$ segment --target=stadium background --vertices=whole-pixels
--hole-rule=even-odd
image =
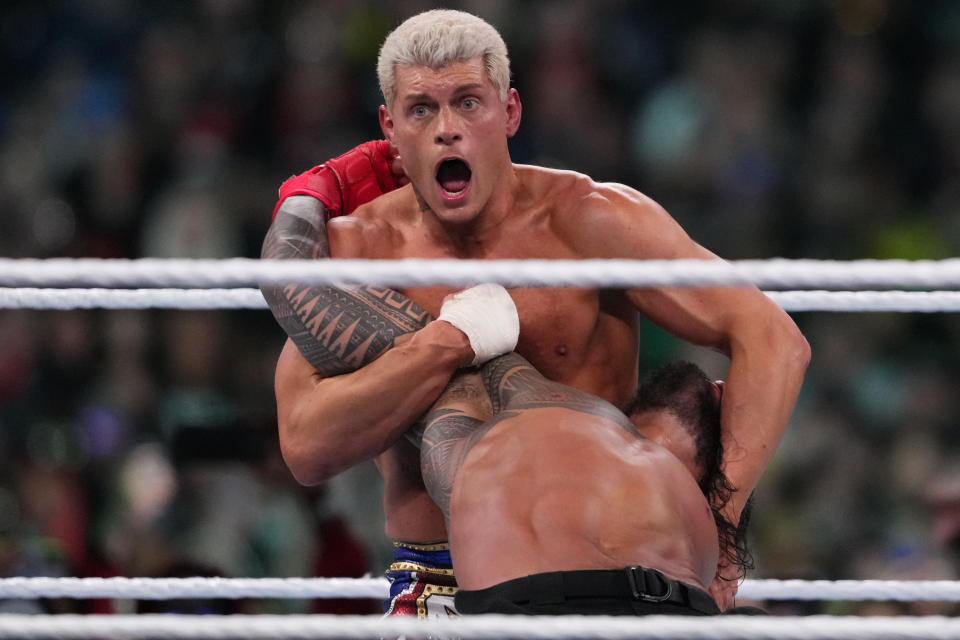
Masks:
[[[509,47],[525,117],[512,147],[516,161],[573,169],[636,187],[663,203],[696,240],[727,258],[943,258],[959,254],[960,231],[960,3],[934,0],[791,0],[514,2],[449,2],[447,6],[476,12],[500,29]],[[118,0],[3,3],[0,20],[0,255],[7,257],[256,257],[282,180],[378,135],[375,58],[381,38],[403,18],[435,5],[421,2],[259,2],[247,0],[147,3]],[[298,488],[281,463],[276,445],[271,373],[284,336],[267,312],[3,311],[0,315],[0,575],[162,575],[207,572],[231,576],[359,575],[384,569],[390,549],[382,535],[376,471],[366,464],[317,489]],[[813,347],[813,361],[790,430],[759,491],[752,538],[758,562],[754,578],[957,578],[960,543],[959,324],[953,314],[794,314]],[[641,369],[678,357],[692,358],[720,376],[724,360],[644,326]],[[34,605],[62,611],[78,604],[47,602]],[[308,605],[272,603],[261,608],[290,610]],[[0,610],[32,606],[10,600]]]

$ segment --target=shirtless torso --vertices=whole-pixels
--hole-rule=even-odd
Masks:
[[[618,569],[634,564],[657,569],[670,577],[705,590],[714,578],[718,556],[717,530],[709,505],[688,467],[667,448],[639,435],[628,419],[614,407],[600,399],[544,378],[521,358],[512,353],[487,363],[479,373],[468,372],[457,375],[426,417],[422,441],[423,475],[431,494],[449,518],[451,551],[461,588],[475,590],[531,574],[582,569]]]
[[[512,164],[507,141],[518,131],[522,109],[517,90],[510,87],[505,51],[489,49],[461,58],[408,63],[384,56],[381,83],[387,103],[379,109],[380,130],[399,154],[409,185],[389,192],[326,225],[326,213],[343,195],[315,189],[293,192],[281,203],[261,254],[269,258],[529,258],[718,259],[697,243],[655,201],[624,185],[598,183],[580,174]],[[293,285],[264,291],[278,321],[290,337],[279,358],[275,379],[281,452],[294,477],[303,484],[316,484],[374,455],[385,479],[388,535],[417,543],[446,539],[443,516],[424,491],[416,449],[402,440],[404,432],[431,406],[457,371],[475,359],[466,335],[451,324],[431,321],[448,289],[434,287],[396,292],[368,287],[351,290]],[[809,357],[809,347],[792,320],[756,288],[664,288],[620,291],[525,289],[511,291],[520,315],[519,351],[548,379],[566,383],[619,406],[631,396],[637,381],[638,319],[640,313],[682,340],[721,351],[730,358],[722,415],[728,479],[738,490],[727,508],[734,523],[781,438],[796,399]],[[428,28],[423,32],[451,38],[462,33]],[[326,180],[335,192],[354,178],[345,180]],[[503,72],[490,76],[491,55]],[[570,126],[590,126],[588,115]]]
[[[483,235],[480,251],[460,229],[453,234],[429,212],[420,210],[409,186],[383,196],[347,216],[333,219],[328,224],[331,255],[337,258],[458,258],[481,259],[539,258],[570,259],[587,258],[565,221],[579,213],[585,199],[597,191],[598,185],[581,174],[518,166],[516,172],[520,197],[511,215]],[[638,313],[622,291],[605,290],[532,288],[511,290],[519,314],[521,331],[517,350],[548,377],[622,405],[630,398],[637,385]],[[426,494],[420,477],[418,452],[403,439],[375,459],[385,479],[385,504],[388,536],[414,542],[443,539],[443,517]],[[433,316],[438,314],[443,297],[455,290],[447,287],[428,287],[400,291]]]

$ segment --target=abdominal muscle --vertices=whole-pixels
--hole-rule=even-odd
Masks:
[[[639,439],[611,422],[566,409],[532,409],[496,425],[471,451],[457,476],[451,502],[449,531],[452,555],[461,589],[482,589],[516,577],[558,570],[617,569],[636,564],[657,569],[669,576],[705,589],[713,577],[717,560],[716,530],[706,502],[691,476],[676,458],[651,441]]]

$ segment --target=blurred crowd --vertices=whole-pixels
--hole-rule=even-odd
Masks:
[[[572,169],[636,187],[664,205],[695,239],[725,258],[937,259],[959,254],[960,240],[960,4],[944,0],[555,1],[462,0],[445,4],[477,13],[499,28],[508,45],[525,116],[512,146],[515,161]],[[379,135],[375,62],[379,42],[401,19],[435,5],[417,0],[336,2],[210,0],[146,3],[118,0],[7,1],[0,11],[0,239],[0,257],[257,257],[281,181]],[[78,575],[356,576],[383,571],[391,549],[381,532],[378,476],[366,464],[317,489],[298,487],[282,464],[277,444],[271,375],[284,335],[266,311],[3,311],[0,319],[0,576]],[[813,361],[791,428],[758,493],[752,537],[758,564],[754,578],[956,578],[960,569],[960,405],[953,381],[960,370],[960,325],[951,314],[795,314],[813,348]],[[724,360],[644,326],[641,369],[684,356],[722,376]],[[377,607],[361,603],[248,603],[273,610]],[[70,608],[77,604],[7,601],[0,610]],[[779,611],[822,606],[786,604]]]

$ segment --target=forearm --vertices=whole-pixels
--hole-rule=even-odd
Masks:
[[[285,199],[280,206],[265,238],[261,253],[261,259],[274,260],[329,258],[330,253],[326,230],[327,212],[325,206],[317,199],[305,196],[293,196]],[[315,339],[306,326],[309,316],[301,305],[319,295],[330,297],[331,293],[326,287],[268,284],[261,287],[261,291],[274,317],[307,360],[320,371],[326,364],[324,354],[318,352]],[[302,298],[296,297],[302,292]]]
[[[399,439],[410,425],[424,413],[439,396],[456,370],[469,362],[473,354],[468,342],[461,332],[445,322],[433,322],[368,365],[352,373],[325,379],[315,378],[309,382],[312,387],[300,391],[278,388],[278,409],[281,446],[285,460],[298,481],[305,484],[315,484],[384,451]]]
[[[430,316],[411,301],[391,290],[369,287],[339,288],[324,286],[290,284],[284,285],[265,285],[261,290],[275,318],[308,362],[323,376],[334,376],[350,372],[370,362],[392,346],[396,338],[424,327]],[[283,201],[265,239],[261,255],[262,259],[319,259],[329,257],[330,251],[327,239],[325,206],[317,199],[306,196],[292,196]]]
[[[433,344],[424,338],[440,333],[434,328],[410,339],[403,348],[393,348],[398,338],[424,328],[431,319],[428,313],[394,290],[365,287],[340,288],[291,284],[263,287],[263,293],[276,319],[290,338],[278,362],[275,388],[281,449],[292,473],[303,484],[315,484],[358,462],[372,458],[394,442],[412,420],[431,404],[462,359],[454,347],[467,340],[461,333],[446,325],[454,333]],[[329,256],[325,205],[313,197],[293,196],[283,200],[263,245],[263,259],[321,259]]]
[[[810,356],[809,346],[790,318],[777,308],[768,315],[745,318],[732,333],[729,347],[731,360],[724,388],[721,419],[723,424],[725,471],[736,490],[726,511],[732,522],[736,523],[743,508],[760,477],[772,458],[793,412]]]

